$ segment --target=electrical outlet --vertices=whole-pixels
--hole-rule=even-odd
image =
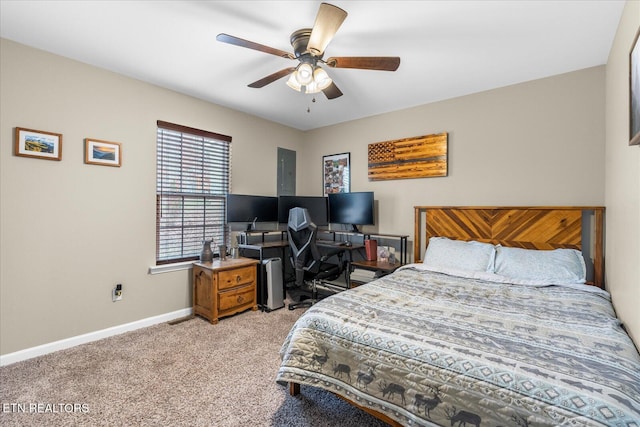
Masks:
[[[114,302],[122,300],[122,286],[121,284],[117,284],[115,288],[112,289],[112,301]]]

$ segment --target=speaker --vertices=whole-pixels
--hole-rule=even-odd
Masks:
[[[282,269],[282,262],[280,258],[263,259],[262,266],[266,283],[260,286],[261,290],[266,291],[266,303],[264,307],[265,311],[270,311],[284,307],[284,295]],[[264,302],[265,300],[264,296],[261,296],[260,301]]]

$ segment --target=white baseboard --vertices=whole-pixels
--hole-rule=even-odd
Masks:
[[[0,366],[4,366],[35,357],[83,344],[131,331],[161,323],[192,315],[192,308],[186,308],[184,309],[143,319],[129,323],[61,340],[41,345],[0,356]]]

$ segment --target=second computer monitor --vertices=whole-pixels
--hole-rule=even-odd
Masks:
[[[308,211],[314,224],[318,226],[324,226],[328,225],[328,210],[326,197],[318,196],[279,196],[278,201],[278,223],[287,223],[289,210],[295,207],[299,207],[306,208]]]
[[[374,192],[351,192],[349,193],[332,193],[328,194],[329,219],[329,223],[352,225],[353,230],[356,231],[358,225],[374,225]]]

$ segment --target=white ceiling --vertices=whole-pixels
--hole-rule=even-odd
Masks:
[[[306,130],[594,66],[606,63],[625,0],[572,0],[424,1],[330,1],[348,12],[348,16],[325,52],[325,58],[332,56],[400,56],[401,64],[396,72],[328,68],[328,72],[344,95],[329,101],[323,94],[309,95],[296,92],[285,85],[285,77],[258,90],[246,85],[297,62],[257,51],[217,42],[216,34],[225,33],[290,52],[289,36],[294,30],[313,26],[320,1],[114,1],[48,1],[0,0],[0,28],[2,37],[109,70],[302,130]]]

